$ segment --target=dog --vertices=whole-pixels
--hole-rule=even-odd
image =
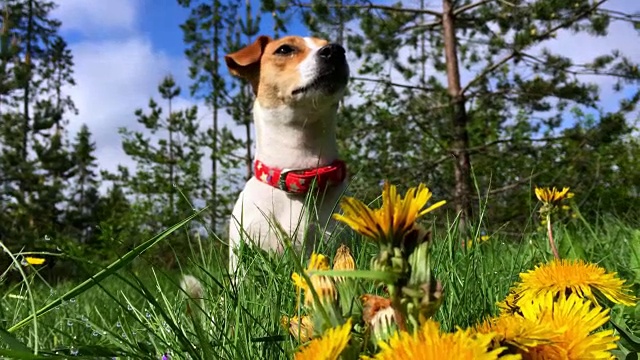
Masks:
[[[264,250],[280,252],[284,249],[281,232],[290,237],[294,246],[312,249],[322,232],[330,232],[335,225],[331,217],[334,209],[347,185],[347,167],[339,157],[336,136],[336,120],[339,103],[344,96],[349,77],[349,68],[343,46],[319,38],[294,36],[273,39],[268,36],[260,36],[251,44],[224,57],[230,73],[249,82],[255,96],[253,115],[256,132],[255,143],[254,176],[247,181],[233,209],[229,229],[229,270],[232,275],[236,272],[238,259],[234,251],[244,239],[251,239]]]

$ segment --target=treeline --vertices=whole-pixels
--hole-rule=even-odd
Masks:
[[[639,16],[607,8],[607,1],[574,0],[500,1],[419,1],[408,4],[373,3],[365,0],[262,1],[259,9],[251,8],[251,2],[178,0],[191,14],[182,25],[191,81],[182,88],[171,76],[159,80],[158,94],[130,115],[146,130],[142,132],[121,128],[123,150],[137,165],[110,173],[100,170],[93,135],[87,125],[74,135],[68,132],[68,118],[77,109],[63,90],[73,83],[73,56],[59,32],[61,23],[50,16],[56,4],[43,0],[9,0],[1,4],[0,63],[0,240],[11,250],[48,250],[76,259],[57,263],[49,276],[73,276],[83,269],[83,261],[104,264],[207,204],[211,211],[149,254],[159,266],[176,267],[176,257],[191,251],[186,244],[200,234],[208,246],[223,246],[228,215],[242,183],[251,176],[253,95],[247,83],[229,77],[221,58],[264,33],[276,37],[288,33],[288,26],[301,20],[311,33],[346,44],[353,74],[349,95],[340,110],[339,141],[352,173],[351,192],[368,201],[378,196],[383,178],[404,186],[426,181],[438,199],[449,199],[452,218],[458,214],[463,228],[478,224],[487,230],[519,235],[530,223],[533,204],[532,185],[571,186],[583,214],[589,221],[604,213],[634,220],[639,208],[640,176],[637,103],[640,98],[638,64],[621,52],[601,53],[588,63],[579,63],[544,48],[561,33],[616,37],[614,23],[639,28]],[[602,89],[586,80],[585,74],[608,79],[623,100],[613,110],[603,111]],[[204,107],[176,108],[175,99],[182,94],[203,100]],[[221,121],[229,114],[236,124]]]

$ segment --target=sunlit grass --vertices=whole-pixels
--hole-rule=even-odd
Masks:
[[[187,312],[186,295],[179,289],[182,273],[166,273],[146,264],[136,274],[127,266],[136,258],[144,263],[144,248],[138,248],[81,284],[68,284],[51,290],[35,275],[39,265],[24,265],[26,279],[20,284],[4,287],[0,303],[0,339],[0,357],[32,359],[36,347],[40,356],[60,357],[161,359],[166,353],[173,359],[243,359],[247,358],[276,359],[290,357],[299,345],[281,326],[281,317],[297,315],[295,289],[290,276],[305,259],[288,249],[282,256],[270,256],[259,250],[244,248],[240,258],[248,274],[233,283],[222,265],[225,254],[211,253],[196,244],[191,244],[195,250],[189,259],[180,259],[184,274],[194,275],[203,283],[203,304],[193,303],[192,311]],[[496,303],[504,298],[520,273],[553,258],[545,231],[533,231],[519,240],[496,233],[466,249],[461,245],[469,239],[458,234],[453,221],[449,226],[433,227],[433,260],[436,276],[443,284],[445,291],[444,302],[434,317],[444,331],[470,326],[497,312]],[[567,225],[555,224],[554,237],[563,258],[580,258],[600,265],[632,282],[636,296],[640,279],[640,230],[613,218],[602,217],[596,224],[581,223],[578,218]],[[336,232],[336,239],[320,246],[319,252],[333,254],[343,241],[351,247],[358,270],[367,267],[376,249],[357,235],[346,230]],[[614,306],[611,317],[635,330],[640,330],[635,309]],[[358,286],[366,292],[375,292],[373,285],[365,280],[357,280]],[[142,245],[149,247],[162,238],[157,237]]]

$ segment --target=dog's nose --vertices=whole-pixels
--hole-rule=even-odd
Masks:
[[[328,60],[334,60],[344,58],[345,54],[345,49],[341,45],[335,44],[328,44],[318,50],[318,53],[321,58]]]

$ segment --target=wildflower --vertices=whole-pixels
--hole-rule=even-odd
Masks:
[[[25,262],[30,265],[41,265],[45,263],[45,258],[31,257],[28,256],[24,258]]]
[[[297,338],[301,342],[307,342],[313,338],[313,323],[310,316],[303,316],[299,318],[296,316],[290,318],[285,316],[281,320],[282,325],[293,337]]]
[[[595,296],[594,291],[603,295],[612,302],[629,306],[635,306],[637,299],[629,293],[629,287],[620,279],[616,277],[616,273],[607,273],[605,269],[595,264],[585,262],[581,260],[553,260],[549,263],[540,265],[533,270],[520,274],[521,282],[517,283],[513,291],[520,296],[517,303],[527,303],[548,293],[553,295],[573,293],[581,297],[586,298],[597,304],[597,300]]]
[[[556,205],[561,201],[565,199],[569,199],[573,197],[574,193],[569,192],[569,188],[565,186],[562,190],[558,190],[556,187],[550,188],[541,188],[535,187],[535,193],[538,200],[545,204],[552,205]]]
[[[363,303],[363,321],[372,329],[372,333],[375,339],[379,341],[387,339],[396,329],[395,311],[392,306],[390,299],[375,295],[366,294],[361,296],[361,299]]]
[[[560,256],[553,237],[551,218],[551,214],[555,211],[561,201],[563,200],[572,198],[574,194],[570,192],[568,187],[564,187],[561,191],[554,187],[552,189],[548,188],[540,188],[536,187],[535,192],[536,196],[543,204],[539,211],[542,223],[542,225],[546,225],[548,236],[550,246],[555,258],[559,260]]]
[[[466,245],[467,249],[471,248],[475,242],[475,244],[478,244],[483,243],[489,240],[491,236],[487,235],[481,235],[481,236],[475,239],[475,241],[471,239],[469,239],[467,240]]]
[[[313,340],[294,355],[295,360],[305,360],[309,359],[320,360],[337,360],[346,347],[350,338],[351,324],[351,318],[346,323],[338,327],[330,329],[321,337]]]
[[[518,305],[518,301],[521,297],[520,294],[516,293],[514,289],[512,289],[503,301],[498,303],[497,305],[501,312],[505,314],[511,314],[520,313],[520,309]]]
[[[357,199],[350,197],[343,198],[341,204],[344,214],[334,214],[334,218],[350,226],[353,230],[378,242],[391,242],[395,240],[403,240],[404,236],[412,230],[416,219],[444,205],[446,201],[441,201],[423,210],[432,195],[431,191],[423,184],[408,190],[404,197],[397,194],[396,186],[385,182],[382,195],[382,206],[378,209],[372,209]]]
[[[342,244],[338,249],[334,258],[333,263],[333,270],[355,270],[355,262],[351,254],[350,249],[346,245]],[[338,283],[344,281],[345,277],[335,277],[335,279]]]
[[[609,309],[604,309],[599,306],[593,306],[591,302],[582,298],[575,293],[568,296],[560,294],[557,301],[554,301],[554,297],[550,292],[535,301],[522,306],[523,318],[534,320],[541,324],[547,324],[557,331],[557,335],[550,338],[550,342],[530,348],[525,358],[535,360],[564,358],[569,360],[586,359],[609,359],[613,358],[609,350],[614,350],[619,336],[615,336],[613,330],[606,330],[594,332],[609,320]]]
[[[494,346],[509,346],[527,352],[529,348],[535,347],[544,344],[549,343],[551,338],[558,336],[559,332],[547,323],[540,323],[535,319],[531,319],[516,315],[502,314],[500,316],[486,320],[475,328],[476,333],[489,334],[493,334],[493,338]]]
[[[499,355],[507,348],[501,347],[491,350],[489,348],[494,334],[487,334],[473,333],[469,330],[458,330],[454,333],[441,333],[438,324],[428,319],[414,335],[407,332],[398,332],[392,336],[388,342],[379,342],[381,351],[370,358],[364,357],[365,359],[392,360],[416,359],[418,355],[422,359],[444,360],[451,359],[471,359],[486,360],[498,358],[512,360],[521,358],[516,355]]]
[[[310,281],[321,302],[334,300],[337,299],[337,293],[333,279],[328,276],[314,274],[310,276]],[[297,273],[292,273],[292,280],[299,291],[302,290],[305,294],[305,306],[311,306],[314,304],[314,299],[313,294],[307,282],[304,277]],[[325,255],[313,253],[311,256],[310,262],[305,272],[307,273],[316,270],[328,270],[329,268],[328,260]]]

